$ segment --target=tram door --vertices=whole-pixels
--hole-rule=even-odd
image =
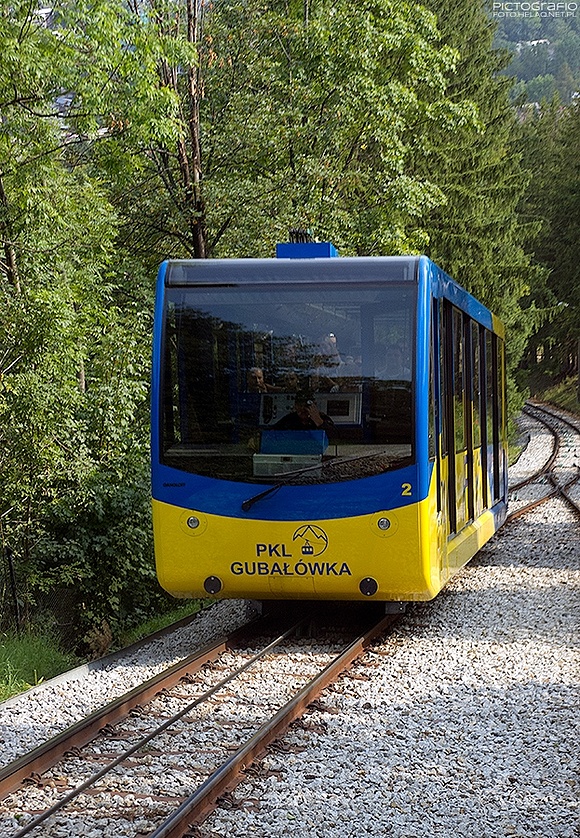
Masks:
[[[466,423],[466,400],[465,347],[463,313],[451,305],[448,301],[444,301],[445,345],[445,411],[447,430],[448,468],[448,489],[447,493],[449,526],[450,535],[459,532],[467,522],[469,515],[468,492],[468,447]]]
[[[440,508],[447,508],[450,536],[461,531],[463,527],[500,499],[505,489],[505,361],[503,341],[444,299],[441,321],[441,339],[442,469]]]
[[[470,379],[471,440],[472,462],[471,467],[472,475],[471,518],[477,518],[487,505],[487,472],[485,442],[486,432],[485,423],[484,383],[482,379],[483,359],[485,351],[485,329],[475,322],[471,320],[470,327],[471,374]]]
[[[467,410],[467,392],[464,313],[454,308],[452,312],[453,326],[453,379],[454,385],[453,400],[455,451],[455,476],[456,532],[460,531],[465,525],[469,519],[468,497],[469,485],[469,456]]]
[[[436,498],[437,526],[437,551],[439,562],[440,583],[444,584],[449,575],[447,541],[449,533],[448,518],[448,462],[447,423],[445,406],[447,385],[445,371],[446,344],[445,339],[445,321],[443,313],[443,299],[433,299],[431,326],[432,334],[430,358],[430,401],[429,438],[429,457],[435,461],[437,487]]]
[[[433,330],[439,338],[438,350],[440,395],[439,400],[440,413],[439,411],[440,426],[438,460],[439,465],[438,484],[438,493],[439,535],[446,540],[450,532],[454,531],[455,514],[450,521],[450,512],[452,505],[449,498],[450,485],[451,462],[449,441],[450,437],[449,424],[449,386],[450,386],[448,365],[449,351],[449,341],[448,337],[449,321],[446,302],[440,298],[438,309],[438,328]],[[438,549],[442,550],[442,543]]]

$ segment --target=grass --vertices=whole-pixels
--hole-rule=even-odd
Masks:
[[[19,636],[9,635],[0,635],[0,700],[4,700],[60,673],[75,666],[78,662],[74,656],[61,651],[57,640],[51,635],[31,631]]]
[[[578,398],[579,392],[579,382],[577,376],[573,376],[554,386],[548,388],[536,394],[536,399],[551,403],[565,409],[572,413],[580,415],[580,402]]]
[[[73,654],[62,652],[58,639],[50,634],[31,630],[19,636],[11,634],[0,634],[0,702],[82,663]],[[122,635],[120,639],[120,647],[129,645],[169,625],[195,613],[205,605],[204,601],[190,600],[169,612],[152,618]]]
[[[120,647],[127,646],[186,617],[194,614],[210,603],[205,600],[187,600],[185,603],[166,613],[153,617],[136,627],[123,633],[120,638]]]

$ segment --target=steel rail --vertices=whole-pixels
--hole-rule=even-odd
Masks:
[[[510,494],[523,486],[529,485],[539,478],[545,475],[553,487],[547,494],[527,504],[518,510],[511,513],[507,516],[506,522],[518,519],[534,509],[552,499],[558,495],[562,496],[575,513],[580,517],[580,506],[569,494],[567,490],[580,480],[580,473],[568,481],[565,485],[561,486],[557,481],[551,470],[560,451],[561,441],[558,430],[554,429],[546,420],[534,414],[531,410],[535,410],[565,424],[580,436],[580,429],[564,417],[540,405],[530,403],[529,408],[523,408],[525,412],[549,430],[553,437],[554,443],[552,454],[546,463],[535,474],[509,488]]]
[[[307,618],[303,618],[293,624],[239,667],[203,693],[148,734],[142,737],[135,743],[84,781],[46,810],[40,814],[14,834],[13,838],[23,838],[53,815],[60,811],[73,800],[150,742],[169,728],[199,705],[206,701],[227,684],[253,665],[294,632],[305,622]]]
[[[570,487],[580,482],[580,466],[577,465],[578,474],[569,480],[563,485],[558,484],[552,474],[548,477],[558,492],[567,502],[572,508],[576,514],[580,515],[580,504],[569,495],[568,490]],[[565,416],[558,412],[556,412],[556,408],[547,408],[543,405],[532,403],[532,407],[542,413],[546,414],[567,426],[580,437],[580,427],[571,421]]]
[[[556,431],[544,420],[534,415],[529,407],[536,407],[533,405],[523,407],[522,412],[526,414],[537,421],[549,430],[552,436],[553,444],[552,453],[546,462],[534,474],[510,487],[509,488],[509,494],[532,483],[547,473],[552,467],[559,453],[559,439]]]
[[[580,417],[570,413],[563,408],[547,403],[541,403],[532,401],[528,401],[527,406],[532,409],[548,415],[561,421],[575,431],[580,433],[580,427],[569,420],[565,414],[569,416],[575,416],[580,422]]]
[[[260,630],[262,623],[266,624],[267,616],[251,621],[230,634],[204,646],[199,650],[149,679],[142,684],[95,711],[36,748],[13,761],[0,770],[0,799],[18,788],[24,780],[34,774],[41,774],[58,762],[67,751],[84,746],[96,738],[104,727],[114,724],[127,717],[134,708],[148,702],[163,689],[170,689],[187,676],[195,673],[205,664],[214,660],[221,654],[229,649],[245,636],[250,626],[253,631]]]
[[[580,505],[572,498],[569,495],[564,489],[561,489],[560,492],[564,498],[568,503],[575,513],[580,519]]]
[[[580,482],[580,472],[576,477],[572,478],[563,486],[557,485],[553,476],[549,478],[555,487],[557,493],[561,495],[577,515],[580,517],[580,504],[573,499],[568,492],[568,489],[572,486]]]
[[[400,615],[387,615],[351,643],[320,673],[306,685],[268,721],[264,724],[167,819],[147,838],[183,838],[191,829],[193,824],[204,820],[215,807],[219,797],[227,790],[234,787],[240,780],[239,776],[274,740],[282,735],[293,721],[304,713],[307,708],[319,695],[330,684],[362,654],[373,640],[400,619]]]
[[[93,672],[99,671],[118,662],[131,653],[139,651],[154,641],[164,638],[184,627],[188,626],[192,623],[204,612],[206,613],[217,605],[217,601],[212,604],[158,630],[126,646],[84,663],[41,682],[0,702],[0,710],[10,707],[18,703],[24,695],[31,696],[52,686],[80,680]]]

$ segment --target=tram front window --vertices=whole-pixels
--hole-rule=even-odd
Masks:
[[[253,482],[270,482],[288,474],[297,482],[321,483],[350,480],[373,475],[411,462],[413,437],[412,416],[416,284],[405,284],[320,286],[168,288],[166,301],[161,418],[161,459],[167,466],[220,479]]]

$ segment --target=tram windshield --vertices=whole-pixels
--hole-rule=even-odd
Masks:
[[[161,461],[167,466],[219,479],[256,483],[288,482],[305,483],[339,482],[371,476],[410,463],[413,453],[413,414],[412,407],[415,319],[417,286],[413,282],[381,284],[350,283],[328,284],[209,287],[173,287],[167,288],[161,394]]]

